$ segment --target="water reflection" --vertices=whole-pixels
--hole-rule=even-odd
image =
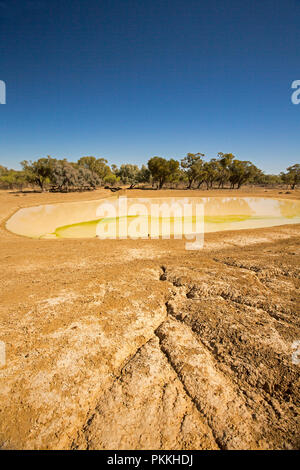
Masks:
[[[290,218],[299,217],[299,201],[278,200],[281,216],[286,218]]]
[[[198,203],[204,205],[204,231],[209,232],[227,230],[237,230],[251,228],[260,228],[295,223],[300,223],[300,201],[252,197],[241,198],[237,197],[225,197],[185,198],[173,197],[169,198],[126,198],[128,205],[137,204],[145,210],[140,213],[140,217],[147,217],[153,205],[189,204],[195,207]],[[117,196],[103,200],[47,205],[21,209],[10,218],[6,225],[8,230],[21,235],[38,238],[88,238],[96,236],[97,223],[106,219],[98,215],[99,203],[107,202],[116,208],[121,201]],[[112,213],[110,223],[114,223],[117,217]],[[121,215],[126,218],[129,213]]]

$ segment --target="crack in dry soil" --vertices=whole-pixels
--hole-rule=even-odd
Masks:
[[[251,389],[243,389],[248,380],[244,384],[240,390],[245,396],[247,400],[247,408],[253,409],[257,408],[257,399],[264,402],[264,412],[260,404],[259,406],[263,415],[262,419],[258,419],[258,426],[255,428],[262,428],[260,434],[265,437],[269,435],[269,440],[272,448],[272,440],[276,439],[274,432],[270,432],[264,428],[263,423],[274,419],[279,422],[272,423],[272,427],[278,430],[283,448],[291,446],[294,448],[298,446],[299,442],[297,430],[299,413],[297,394],[295,395],[298,386],[291,388],[293,382],[297,383],[299,376],[292,368],[292,364],[287,363],[285,359],[278,362],[277,369],[282,369],[280,376],[283,381],[283,388],[275,384],[271,385],[268,379],[272,370],[268,371],[268,378],[266,382],[261,384],[262,390],[257,389],[251,381],[247,385],[251,385]],[[201,298],[198,298],[199,302],[195,303],[193,310],[195,314],[190,311],[191,307],[190,301],[195,299],[188,297],[191,290],[191,286],[190,282],[185,283],[182,279],[176,272],[176,268],[169,273],[167,267],[163,266],[162,273],[159,279],[170,282],[173,291],[170,299],[166,302],[166,306],[168,314],[180,322],[190,327],[199,342],[210,351],[221,368],[222,372],[226,374],[229,379],[240,386],[239,380],[235,380],[236,368],[236,360],[234,355],[230,360],[231,354],[226,352],[222,355],[216,352],[214,347],[210,345],[210,340],[204,328],[200,330],[197,326],[197,320],[192,320],[192,315],[197,315],[197,305],[201,309]],[[250,308],[243,301],[241,296],[237,299],[233,299],[228,295],[221,295],[227,301],[233,301],[233,303]],[[269,309],[259,309],[256,302],[256,309],[251,305],[252,310],[254,315],[261,311],[261,314],[267,313],[273,319],[273,315],[270,315]],[[284,443],[285,431],[289,428],[294,429],[290,442]],[[257,439],[256,444],[260,447],[267,448],[268,444]],[[290,316],[289,321],[284,321],[285,325],[293,332],[293,328]],[[221,294],[216,290],[212,296],[215,306],[217,303],[217,296]],[[163,351],[168,354],[168,357],[174,368],[177,365],[172,361],[170,353],[164,347]],[[221,347],[224,338],[228,335],[225,330],[223,338],[221,334],[218,340]],[[294,394],[294,403],[290,405],[284,403],[286,399],[290,400]],[[219,445],[223,448],[227,448],[223,441],[217,437]],[[287,308],[284,313],[291,316],[293,312]],[[268,416],[271,408],[274,412],[274,418]],[[282,319],[275,318],[276,323],[281,323]],[[183,379],[180,375],[180,369],[176,368],[181,380]],[[277,394],[281,388],[283,395]],[[176,310],[176,301],[179,307]],[[258,417],[254,413],[256,421]],[[185,357],[187,357],[187,352],[185,351]],[[274,395],[274,386],[276,390]],[[285,366],[285,370],[281,368]],[[227,368],[228,364],[230,369]]]
[[[292,343],[300,338],[297,309],[299,305],[299,227],[289,227],[207,235],[203,251],[187,253],[182,242],[176,240],[103,242],[91,240],[37,241],[14,236],[0,228],[2,271],[1,320],[8,353],[8,366],[2,370],[0,437],[3,448],[173,449],[263,448],[290,449],[299,448],[299,421],[300,399],[299,366],[292,363]],[[59,293],[65,289],[77,295],[62,303],[57,302]],[[25,197],[34,205],[37,198],[56,200],[57,196],[36,195]],[[41,304],[43,298],[53,300]],[[104,293],[98,288],[108,286]],[[55,261],[49,266],[49,258]]]
[[[158,337],[161,351],[165,356],[168,362],[174,371],[178,379],[182,384],[184,390],[186,394],[190,399],[200,414],[202,418],[204,418],[211,431],[216,443],[220,450],[226,450],[219,438],[214,431],[214,428],[210,425],[209,421],[201,408],[198,402],[189,391],[180,373],[180,370],[177,369],[175,364],[172,361],[171,355],[168,352],[163,346],[161,340],[162,338],[159,332],[160,327],[155,330],[155,335]],[[182,429],[182,424],[186,416],[185,414],[182,420],[180,428]],[[159,326],[163,326],[164,322]]]

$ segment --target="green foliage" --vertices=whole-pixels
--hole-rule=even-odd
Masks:
[[[230,173],[230,166],[235,158],[235,156],[231,153],[227,153],[225,154],[219,151],[218,156],[218,166],[219,170],[218,179],[219,187],[223,188],[226,182],[229,181]]]
[[[287,173],[282,173],[280,174],[282,181],[286,184],[291,186],[291,189],[295,189],[295,188],[300,182],[300,164],[295,164],[287,168]]]
[[[108,174],[110,175],[105,176],[104,181],[104,183],[106,183],[112,186],[116,185],[119,181],[119,178],[116,174],[112,173]]]
[[[129,164],[122,164],[119,169],[116,169],[115,172],[116,176],[119,177],[122,184],[126,185],[130,184],[132,187],[137,184],[138,180],[139,168],[137,165]]]
[[[26,183],[27,182],[25,174],[23,171],[9,170],[3,167],[0,167],[0,187],[7,189],[18,189],[22,190]]]
[[[205,162],[203,166],[203,180],[206,184],[208,190],[209,189],[213,187],[213,183],[218,180],[219,176],[219,172],[220,166],[218,161],[214,158],[209,161],[210,162]]]
[[[249,161],[242,161],[235,159],[229,166],[229,173],[230,171],[229,181],[231,184],[231,188],[234,188],[236,184],[238,189],[247,182],[253,181],[260,171],[256,166]]]
[[[52,190],[57,190],[62,192],[66,192],[72,190],[86,190],[94,189],[100,184],[100,180],[97,174],[87,167],[80,165],[75,165],[65,160],[56,160],[53,165],[51,175]]]
[[[25,173],[26,179],[29,183],[38,185],[43,192],[44,192],[46,184],[50,183],[53,167],[55,160],[48,156],[45,158],[41,158],[34,162],[30,161],[26,161],[21,162],[21,164]]]
[[[1,165],[0,166],[0,177],[5,174],[8,170],[7,168]]]
[[[158,189],[161,189],[166,182],[171,182],[178,181],[180,173],[179,172],[179,162],[173,159],[167,160],[161,157],[155,156],[148,161],[148,167],[152,177],[153,181],[158,184]]]
[[[108,163],[106,159],[102,158],[96,159],[96,157],[92,156],[88,156],[84,157],[81,157],[77,162],[79,166],[91,171],[91,172],[96,174],[100,180],[100,184],[104,184],[105,178],[111,174],[111,170],[109,166],[106,164]]]
[[[203,161],[202,157],[206,156],[205,155],[201,153],[191,154],[193,153],[188,153],[186,157],[184,157],[181,161],[181,166],[186,175],[186,177],[188,181],[188,189],[191,189],[192,186],[195,181],[200,181],[203,175]]]
[[[65,160],[57,160],[53,166],[52,171],[51,177],[52,189],[55,189],[59,191],[67,191],[71,188],[76,186],[77,180],[77,171],[75,167]]]
[[[90,190],[92,189],[93,190],[97,188],[97,186],[100,186],[101,180],[97,172],[92,172],[91,170],[84,168],[79,167],[77,171],[78,171],[77,182],[77,186],[80,190],[84,190],[86,189]]]
[[[283,183],[282,179],[280,175],[269,174],[265,174],[261,172],[261,174],[258,174],[256,178],[255,179],[255,184],[261,184],[259,185],[274,187],[279,185]]]
[[[21,163],[23,171],[10,170],[0,164],[0,188],[22,188],[27,185],[37,185],[43,191],[48,188],[58,191],[89,190],[105,184],[113,186],[119,184],[128,185],[133,188],[140,183],[150,183],[160,189],[166,184],[176,187],[180,184],[185,184],[190,189],[205,184],[207,189],[215,187],[221,188],[230,187],[239,189],[243,184],[266,185],[273,187],[284,183],[293,189],[300,184],[300,164],[295,164],[287,168],[286,172],[279,175],[266,175],[251,162],[238,160],[232,153],[225,153],[219,152],[216,158],[204,161],[204,153],[188,153],[180,162],[174,159],[167,159],[157,156],[151,158],[148,162],[148,167],[144,165],[140,167],[133,164],[123,164],[119,167],[113,164],[110,168],[106,159],[89,156],[81,157],[76,163],[52,158],[48,156],[34,161],[25,161]]]
[[[150,173],[147,167],[144,164],[140,169],[137,165],[129,164],[122,164],[119,169],[116,165],[112,165],[112,169],[113,173],[119,180],[122,184],[126,185],[130,185],[130,188],[134,188],[138,183],[144,183],[149,182],[150,178]]]
[[[142,165],[141,169],[140,169],[138,174],[137,177],[137,182],[140,183],[149,183],[150,181],[151,176],[150,171],[145,165]]]

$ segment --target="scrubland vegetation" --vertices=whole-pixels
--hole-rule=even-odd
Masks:
[[[54,191],[63,192],[93,190],[104,185],[114,189],[120,185],[126,185],[131,189],[139,185],[148,186],[158,189],[165,187],[172,188],[181,188],[185,187],[189,189],[204,188],[208,189],[219,188],[239,189],[244,184],[273,187],[281,185],[293,189],[300,183],[300,164],[294,164],[278,175],[266,174],[251,162],[238,160],[232,153],[219,153],[217,157],[206,161],[203,153],[189,153],[179,161],[174,159],[167,159],[156,156],[151,158],[146,165],[139,166],[132,164],[123,164],[119,167],[113,164],[109,165],[107,159],[90,156],[84,156],[76,162],[71,162],[66,159],[57,159],[49,156],[32,161],[21,161],[22,170],[9,169],[0,165],[0,188],[21,190],[26,187],[37,188],[42,191]]]

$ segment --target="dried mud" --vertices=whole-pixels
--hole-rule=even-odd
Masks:
[[[4,221],[20,207],[53,202],[94,199],[110,194],[103,190],[86,194],[16,194],[0,191],[1,222],[0,231],[1,340],[6,344],[6,365],[0,369],[0,448],[8,449],[295,449],[300,447],[299,424],[300,394],[299,365],[292,361],[293,343],[300,340],[299,309],[299,260],[300,248],[299,225],[207,234],[203,250],[187,252],[181,240],[32,240],[13,235],[5,230]],[[278,197],[278,191],[245,190],[227,195]],[[283,197],[300,199],[300,191],[294,191],[292,195],[279,195]],[[192,195],[208,195],[203,191],[193,191]],[[224,195],[224,191],[213,191],[209,195]],[[139,198],[143,191],[130,191]],[[147,198],[158,193],[147,190]]]

